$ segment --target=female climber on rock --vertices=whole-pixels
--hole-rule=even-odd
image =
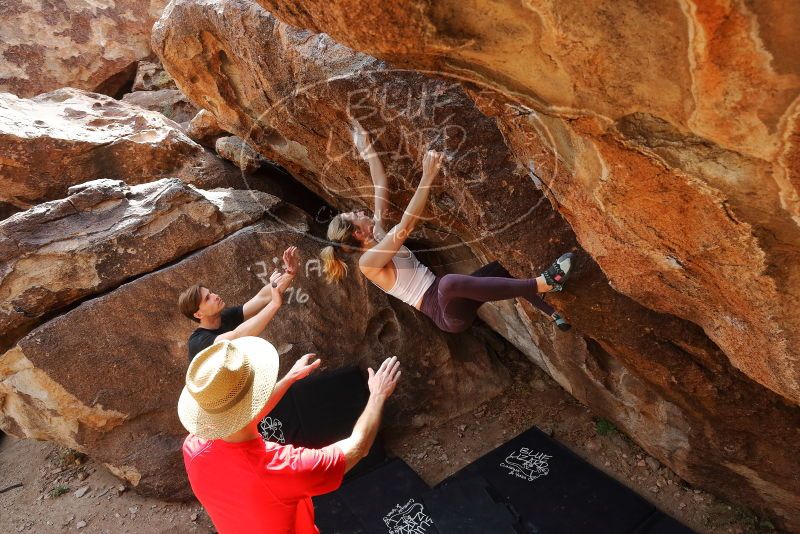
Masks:
[[[374,186],[375,217],[370,217],[362,211],[342,213],[334,217],[328,225],[327,238],[345,253],[361,252],[358,263],[360,271],[374,284],[387,293],[414,307],[430,318],[443,331],[455,333],[468,329],[476,318],[478,308],[485,302],[522,297],[553,319],[558,329],[569,330],[570,325],[537,294],[561,290],[569,275],[573,254],[565,253],[537,278],[514,279],[497,263],[490,264],[470,275],[448,274],[438,278],[403,244],[419,221],[427,201],[431,185],[438,174],[443,160],[442,154],[428,150],[424,157],[422,178],[399,223],[387,232],[382,227],[388,203],[387,180],[383,167],[366,131],[357,125],[353,135],[355,144],[362,158],[368,163]],[[337,257],[334,246],[326,246],[321,253],[324,274],[329,282],[338,281],[347,274],[347,264]]]

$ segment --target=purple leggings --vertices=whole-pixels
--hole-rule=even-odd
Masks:
[[[535,279],[515,279],[496,261],[469,275],[449,274],[437,278],[423,296],[421,311],[433,320],[441,330],[454,333],[461,332],[469,328],[477,316],[478,308],[485,302],[510,299],[518,297],[524,298],[549,316],[556,311],[538,295]]]

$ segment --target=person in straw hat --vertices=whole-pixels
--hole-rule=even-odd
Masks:
[[[314,354],[303,355],[282,379],[278,380],[279,357],[275,348],[266,340],[255,337],[242,337],[232,340],[222,340],[203,350],[190,363],[178,404],[178,416],[189,433],[183,444],[184,463],[193,492],[209,514],[219,534],[317,533],[311,497],[336,490],[341,484],[344,474],[369,452],[377,433],[384,405],[393,392],[401,373],[397,357],[387,358],[377,370],[368,369],[369,400],[350,437],[320,449],[309,449],[263,441],[257,429],[258,424],[280,400],[293,383],[307,376],[320,365]]]

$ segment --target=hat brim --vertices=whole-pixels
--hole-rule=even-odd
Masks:
[[[229,342],[248,357],[253,371],[253,383],[249,391],[236,403],[223,412],[209,413],[202,409],[185,386],[182,391],[178,403],[178,413],[181,423],[188,432],[205,439],[217,439],[230,435],[243,428],[254,419],[265,406],[275,386],[279,369],[279,356],[272,344],[262,338],[254,337],[242,337]]]

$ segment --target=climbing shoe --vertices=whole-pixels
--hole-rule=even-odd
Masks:
[[[554,313],[550,316],[554,321],[555,325],[562,331],[567,331],[571,329],[571,325],[562,317],[558,313]]]
[[[575,256],[573,253],[566,253],[561,256],[546,270],[542,274],[547,284],[553,288],[548,291],[553,292],[563,291],[563,285],[569,277],[570,270]]]

